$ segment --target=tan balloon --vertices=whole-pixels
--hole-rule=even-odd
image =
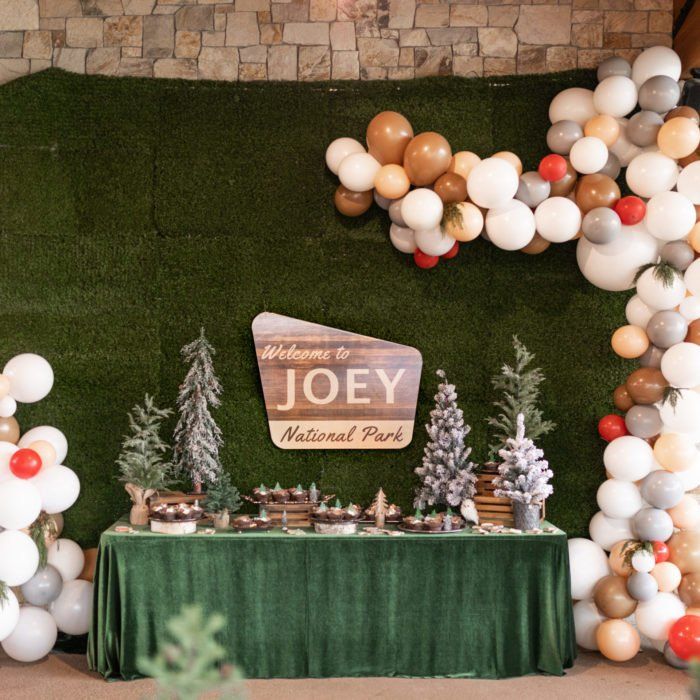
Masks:
[[[83,569],[78,578],[79,579],[92,582],[94,579],[95,570],[97,554],[97,548],[84,549],[85,561]]]
[[[444,204],[464,202],[467,197],[467,184],[465,178],[458,174],[454,173],[446,172],[437,179],[433,188]]]
[[[693,120],[686,117],[674,117],[663,124],[660,129],[657,136],[657,143],[660,150],[663,154],[675,159],[684,158],[691,155],[697,149],[700,144],[700,127]]]
[[[519,250],[524,254],[534,255],[541,254],[551,246],[551,242],[543,238],[536,232],[533,238],[525,247]]]
[[[613,393],[613,399],[614,405],[617,410],[625,412],[629,410],[635,403],[628,391],[626,385],[622,384],[616,388]]]
[[[33,450],[39,454],[42,464],[42,468],[55,465],[57,456],[55,449],[52,444],[44,440],[40,440],[32,442],[28,446],[28,448]]]
[[[632,359],[642,356],[649,346],[649,340],[644,330],[638,326],[626,325],[616,330],[612,337],[611,344],[614,352],[624,359]]]
[[[696,319],[689,324],[688,331],[685,341],[693,343],[700,345],[700,319]]]
[[[2,374],[0,374],[0,399],[4,398],[8,395],[10,388],[10,382],[9,378]]]
[[[688,434],[674,433],[663,433],[657,440],[654,446],[654,455],[657,460],[667,471],[677,472],[689,469],[698,453],[693,440]]]
[[[453,172],[462,176],[466,180],[471,170],[482,160],[479,156],[472,152],[468,151],[461,151],[454,154],[448,167],[448,172]]]
[[[410,188],[410,182],[402,166],[394,164],[383,165],[375,177],[374,185],[378,194],[388,199],[398,199],[404,196]]]
[[[20,427],[17,421],[13,416],[8,418],[0,418],[0,441],[4,441],[16,444],[20,437]]]
[[[670,562],[657,563],[651,573],[657,582],[658,586],[660,592],[672,592],[676,590],[681,582],[682,577],[680,571],[676,565]]]
[[[619,187],[613,179],[606,175],[598,173],[583,175],[576,183],[575,192],[575,199],[576,203],[584,214],[595,208],[602,207],[613,207],[620,198],[621,194]]]
[[[373,202],[373,195],[372,190],[361,192],[355,192],[346,188],[345,186],[339,185],[334,194],[334,202],[338,211],[345,216],[354,217],[362,215],[369,209]]]
[[[622,662],[630,660],[640,651],[640,636],[636,629],[627,622],[619,619],[612,619],[605,621],[599,625],[596,631],[596,639],[600,652],[607,658],[613,661]]]
[[[369,153],[382,165],[391,164],[402,164],[405,150],[414,135],[410,122],[402,115],[393,111],[384,111],[375,116],[370,122],[367,129],[366,138]]]
[[[622,540],[614,545],[610,551],[609,562],[612,571],[619,576],[625,578],[631,575],[634,571],[632,568],[630,563],[625,562],[623,550],[630,540]],[[611,475],[607,478],[613,478]]]
[[[584,135],[597,137],[601,140],[609,147],[613,145],[619,136],[620,130],[620,126],[616,119],[612,116],[602,114],[591,118],[584,126]]]
[[[578,178],[578,174],[571,164],[568,158],[565,158],[567,165],[567,169],[565,175],[560,179],[550,183],[550,197],[559,196],[566,197],[573,191]]]
[[[414,137],[407,146],[404,155],[403,164],[411,183],[419,187],[433,184],[438,177],[448,170],[452,156],[451,147],[446,139],[441,135],[435,132],[424,132]]]
[[[608,575],[599,580],[594,589],[594,602],[602,614],[610,618],[617,618],[621,619],[630,615],[635,611],[638,601],[630,596],[627,591],[626,578],[614,575]]]
[[[443,218],[443,225],[444,231],[457,240],[461,242],[468,242],[477,238],[482,232],[484,225],[484,218],[480,209],[472,203],[466,202],[456,203],[445,207]]]
[[[670,561],[678,566],[682,574],[693,573],[700,573],[700,532],[683,530],[674,534],[667,543],[670,551]]]
[[[700,125],[700,115],[696,109],[686,105],[682,105],[671,110],[664,116],[664,121],[668,121],[671,119],[678,117],[682,117],[689,118],[697,124]]]
[[[696,573],[690,573],[683,576],[678,589],[679,596],[686,606],[696,606],[700,605],[700,572]]]
[[[491,157],[503,159],[508,162],[514,167],[518,174],[518,176],[522,175],[523,169],[522,163],[519,157],[515,153],[508,151],[501,151],[496,153]]]
[[[681,530],[696,530],[700,524],[700,505],[692,495],[686,494],[677,505],[667,510],[672,520],[675,527]]]
[[[688,235],[688,242],[696,253],[700,253],[700,223],[696,223],[691,230]]]

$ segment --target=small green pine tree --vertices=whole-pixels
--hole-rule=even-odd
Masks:
[[[229,473],[222,473],[217,481],[209,485],[206,494],[206,500],[205,505],[207,512],[215,514],[226,512],[231,513],[238,511],[241,506],[241,499],[238,489],[231,482],[231,477]]]

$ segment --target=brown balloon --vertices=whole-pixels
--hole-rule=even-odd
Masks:
[[[15,444],[19,441],[20,435],[20,427],[17,421],[14,417],[10,417],[6,418],[0,418],[0,441],[6,441]]]
[[[550,183],[550,196],[567,196],[573,190],[577,180],[578,174],[571,164],[569,159],[566,158],[567,169],[565,175],[558,180]]]
[[[534,237],[527,245],[520,249],[520,252],[531,255],[535,255],[540,254],[547,250],[551,244],[550,241],[543,238],[537,233],[535,233]]]
[[[637,606],[637,600],[631,597],[627,591],[626,578],[614,575],[608,575],[598,581],[594,590],[594,602],[603,615],[607,617],[620,619],[631,615],[635,610]]]
[[[685,157],[678,159],[678,163],[681,168],[684,168],[691,164],[700,160],[700,155],[697,151]]]
[[[393,111],[385,111],[376,115],[369,123],[366,134],[366,140],[369,153],[383,165],[388,164],[402,164],[405,150],[414,135],[410,122],[402,115]]]
[[[640,367],[632,372],[628,377],[626,381],[625,386],[630,396],[635,404],[652,404],[663,399],[668,383],[659,369],[651,367]]]
[[[694,343],[700,345],[700,319],[696,319],[689,324],[688,331],[686,338],[686,342]]]
[[[82,571],[78,577],[79,579],[92,582],[94,579],[95,570],[97,554],[97,548],[84,549],[85,563]]]
[[[678,591],[679,595],[681,599],[686,606],[696,606],[700,604],[700,573],[690,573],[683,576]]]
[[[618,410],[626,413],[635,403],[628,391],[626,386],[624,384],[619,386],[614,390],[613,395],[614,406]]]
[[[451,147],[444,137],[434,132],[424,132],[414,137],[407,146],[404,155],[403,165],[412,183],[417,186],[424,186],[433,184],[439,176],[447,171],[452,157]]]
[[[700,532],[685,530],[675,533],[667,543],[670,551],[670,561],[678,566],[682,574],[695,573],[700,573]]]
[[[372,204],[373,200],[373,196],[372,191],[360,192],[354,192],[341,185],[339,185],[334,194],[334,202],[337,209],[340,213],[346,216],[353,217],[359,216],[366,212]]]
[[[467,184],[465,178],[458,174],[451,172],[446,172],[437,179],[433,188],[444,204],[451,203],[457,203],[465,201],[467,197]]]
[[[613,207],[620,198],[621,194],[619,187],[613,179],[606,175],[596,173],[582,176],[576,184],[575,193],[576,202],[583,214],[597,207]]]
[[[696,124],[700,125],[700,115],[697,110],[689,106],[686,105],[675,108],[669,111],[664,118],[664,122],[677,117],[684,117],[693,120]]]

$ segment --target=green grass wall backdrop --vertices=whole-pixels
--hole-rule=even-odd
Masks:
[[[420,461],[439,367],[457,384],[477,461],[486,455],[485,421],[492,398],[489,377],[510,354],[510,337],[516,332],[533,351],[546,374],[542,408],[560,427],[541,442],[555,472],[555,493],[548,503],[547,516],[572,534],[582,534],[595,508],[595,490],[604,477],[596,420],[611,409],[611,390],[624,379],[627,368],[609,349],[610,333],[624,321],[625,295],[608,294],[589,285],[577,270],[574,244],[553,246],[540,257],[504,252],[483,241],[463,245],[459,257],[425,273],[389,245],[387,215],[376,208],[356,221],[338,216],[331,202],[336,180],[324,168],[324,148],[333,138],[345,135],[361,138],[372,115],[387,108],[403,112],[418,131],[443,132],[455,150],[470,149],[482,155],[511,148],[532,168],[544,153],[548,103],[557,90],[594,81],[590,72],[487,80],[449,78],[407,82],[308,84],[225,84],[88,77],[48,71],[4,86],[0,92],[0,231],[2,250],[0,363],[25,350],[41,353],[52,363],[57,379],[52,393],[39,404],[20,406],[17,416],[23,429],[48,422],[66,432],[69,443],[68,463],[82,479],[82,497],[66,515],[66,534],[86,546],[96,544],[100,530],[128,509],[128,497],[115,477],[114,461],[126,426],[126,411],[148,391],[157,393],[160,403],[172,406],[184,372],[178,349],[204,326],[218,352],[215,362],[226,392],[215,416],[224,432],[223,462],[244,492],[262,481],[288,485],[315,480],[347,500],[367,502],[381,484],[391,500],[409,507],[415,482],[412,470]],[[414,441],[402,451],[281,451],[269,438],[250,327],[254,315],[266,310],[414,346],[423,353],[424,363]]]

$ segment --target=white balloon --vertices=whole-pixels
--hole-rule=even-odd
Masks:
[[[672,386],[689,389],[700,385],[700,345],[683,341],[666,350],[661,361],[661,370],[665,378]]]
[[[431,229],[415,231],[415,241],[418,248],[427,255],[440,256],[448,252],[455,245],[455,239],[451,236],[443,231],[439,225]]]
[[[34,403],[44,398],[50,391],[53,385],[54,379],[53,371],[49,363],[41,356],[31,353],[25,353],[13,357],[5,366],[2,373],[10,379],[10,395],[17,401],[24,403]]]
[[[8,418],[14,415],[17,408],[17,404],[15,400],[12,396],[8,395],[1,399],[0,400],[0,417],[4,418]]]
[[[19,662],[32,662],[40,660],[50,652],[56,642],[57,634],[57,627],[52,615],[42,608],[25,605],[20,608],[18,621],[13,631],[2,643],[2,648],[9,657]]]
[[[653,309],[660,310],[667,310],[675,308],[685,298],[686,290],[686,285],[682,276],[674,275],[671,283],[667,286],[663,279],[659,279],[656,274],[654,268],[649,268],[641,274],[636,284],[637,294],[643,302]]]
[[[15,478],[10,469],[10,461],[13,454],[20,448],[12,443],[4,441],[0,441],[0,483],[8,479]]]
[[[629,519],[608,518],[603,512],[599,512],[594,515],[589,524],[589,532],[592,540],[602,547],[605,551],[610,551],[615,544],[621,540],[634,539]]]
[[[48,563],[55,567],[59,571],[65,583],[77,578],[83,570],[85,559],[83,551],[78,544],[73,541],[68,539],[60,538],[51,545],[48,551]]]
[[[695,296],[691,296],[686,298],[679,304],[679,311],[684,318],[689,322],[691,322],[700,318],[700,297]]]
[[[556,95],[550,104],[549,109],[549,119],[551,124],[563,120],[571,120],[583,127],[587,121],[597,114],[593,101],[594,93],[588,89],[575,87],[566,89]]]
[[[676,81],[679,79],[681,72],[681,62],[678,54],[670,48],[661,46],[657,46],[646,49],[638,56],[633,63],[632,68],[632,79],[638,88],[650,78],[659,75],[666,75]]]
[[[700,258],[694,261],[686,270],[684,276],[684,281],[687,288],[691,294],[697,297],[700,297]]]
[[[631,190],[641,197],[649,198],[658,193],[671,190],[675,186],[678,176],[678,166],[674,160],[658,152],[642,152],[632,159],[628,166],[626,173],[626,181]]]
[[[686,166],[679,174],[677,182],[677,188],[678,192],[685,196],[694,204],[700,204],[700,161],[696,161]]]
[[[11,589],[6,589],[6,600],[0,599],[0,643],[12,633],[16,626],[19,619],[19,615],[20,607],[16,596]]]
[[[60,631],[72,635],[79,635],[86,634],[89,630],[92,614],[92,606],[93,584],[83,580],[73,580],[65,583],[58,598],[49,604],[49,611],[53,617]]]
[[[557,243],[571,240],[579,231],[581,224],[581,211],[575,203],[566,197],[556,196],[547,199],[537,206],[534,217],[537,231],[545,240]]]
[[[595,173],[602,169],[607,162],[608,156],[608,150],[606,145],[600,138],[592,136],[585,136],[573,144],[570,153],[570,158],[571,164],[576,171],[583,174],[590,174]]]
[[[643,573],[650,573],[656,564],[655,555],[651,552],[639,549],[632,555],[631,562],[632,567],[635,571]]]
[[[393,202],[390,205],[388,210],[391,221],[399,226],[406,227],[405,222],[401,214],[401,209],[404,197],[391,201]]]
[[[72,506],[78,498],[80,491],[80,482],[75,473],[69,468],[63,465],[56,465],[41,469],[37,475],[30,480],[41,495],[42,508],[46,513],[51,514],[63,512]]]
[[[599,486],[596,497],[599,508],[608,518],[631,518],[642,508],[643,502],[639,489],[633,482],[614,479],[608,479]]]
[[[647,203],[645,222],[650,233],[660,240],[667,241],[679,240],[686,237],[695,224],[696,216],[694,205],[686,196],[673,191],[656,193]]]
[[[611,573],[608,558],[602,548],[591,540],[583,538],[573,538],[568,541],[569,560],[571,579],[571,595],[574,600],[583,600],[591,597],[596,583],[603,577]]]
[[[694,391],[687,389],[681,389],[675,401],[675,406],[669,401],[663,402],[660,407],[660,416],[664,425],[671,432],[681,432],[692,433],[696,431],[700,428],[700,395]]]
[[[574,622],[576,639],[577,644],[584,649],[588,650],[597,651],[598,647],[596,636],[598,626],[607,619],[599,611],[593,600],[579,600],[573,607]]]
[[[32,442],[43,440],[49,442],[53,447],[56,453],[56,463],[60,464],[64,461],[67,454],[68,448],[67,440],[64,434],[56,428],[51,426],[38,426],[28,431],[22,436],[18,442],[18,447],[23,448],[29,447]]]
[[[415,231],[432,229],[440,225],[443,214],[443,203],[439,196],[432,190],[425,188],[418,188],[410,192],[403,198],[401,206],[401,215],[407,227]]]
[[[620,132],[617,139],[609,149],[618,159],[622,167],[627,167],[634,157],[642,153],[642,149],[628,140],[626,133],[629,120],[625,118],[618,118],[617,121],[620,126]]]
[[[503,206],[513,199],[517,191],[519,183],[519,177],[517,172],[511,164],[502,158],[486,158],[473,167],[468,176],[467,183],[468,194],[471,201],[479,207],[492,208]]]
[[[401,252],[406,253],[413,253],[417,248],[415,240],[415,232],[411,228],[400,226],[392,222],[389,233],[391,242],[394,247]]]
[[[619,75],[607,77],[598,84],[594,91],[593,99],[594,107],[598,113],[609,115],[617,118],[624,117],[635,109],[637,102],[637,86],[630,78]]]
[[[20,586],[31,578],[36,571],[39,563],[39,553],[36,545],[29,535],[17,530],[6,530],[0,533],[0,581],[4,581],[9,586]]]
[[[529,244],[535,234],[535,218],[530,208],[521,201],[514,199],[501,206],[490,209],[487,213],[485,223],[488,236],[490,241],[499,248],[506,250],[518,250]]]
[[[683,485],[683,487],[685,492],[693,491],[700,486],[700,459],[696,459],[694,463],[689,468],[675,473]]]
[[[347,137],[341,137],[331,142],[326,151],[325,157],[326,165],[333,173],[337,175],[341,163],[346,157],[354,153],[364,153],[365,149],[361,143],[354,139]]]
[[[647,476],[652,469],[654,460],[652,447],[644,440],[634,436],[623,436],[613,440],[606,446],[603,456],[605,468],[614,478],[624,481],[637,481]]]
[[[381,168],[380,164],[374,157],[367,153],[353,153],[344,158],[339,167],[338,172],[338,176],[342,185],[348,189],[355,192],[365,192],[373,189],[375,177]]]
[[[667,640],[670,628],[674,622],[685,614],[685,606],[677,596],[671,593],[660,592],[651,600],[639,603],[636,609],[635,614],[638,628],[641,633],[654,640]]]
[[[637,294],[631,297],[627,303],[625,312],[628,323],[645,329],[649,321],[656,311],[643,302]]]
[[[0,527],[10,530],[20,530],[27,527],[33,523],[41,512],[42,500],[39,491],[30,481],[13,477],[0,483]]]

